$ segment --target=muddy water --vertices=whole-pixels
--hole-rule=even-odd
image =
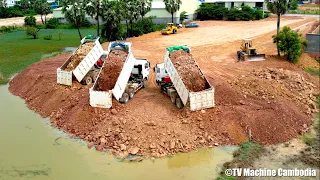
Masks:
[[[205,179],[212,179],[216,177],[223,163],[232,159],[232,153],[237,147],[222,147],[211,149],[202,149],[196,152],[178,154],[170,158],[151,160],[145,160],[141,162],[120,162],[111,155],[106,153],[98,152],[93,149],[89,150],[84,142],[80,140],[70,138],[62,132],[52,127],[47,119],[44,119],[26,107],[23,100],[8,93],[8,86],[0,86],[0,180],[23,180],[27,179],[38,180],[56,180],[73,179],[82,180],[92,179],[97,180],[104,179],[151,179],[155,180],[160,179],[196,179],[200,180]]]

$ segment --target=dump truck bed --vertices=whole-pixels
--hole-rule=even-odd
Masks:
[[[73,71],[69,71],[65,70],[70,62],[72,57],[77,50],[86,42],[94,41],[92,40],[86,40],[85,38],[81,40],[81,44],[77,49],[65,62],[61,67],[57,69],[57,83],[60,84],[72,86],[72,74],[74,74],[74,75],[78,81],[79,82],[81,82],[85,76],[90,70],[97,61],[103,54],[107,54],[108,53],[104,51],[100,43],[98,37],[95,41],[94,39],[95,44],[94,46],[86,56]]]
[[[193,111],[214,107],[214,89],[207,80],[204,75],[197,63],[195,62],[197,67],[203,76],[206,82],[206,89],[198,92],[191,92],[187,89],[185,84],[183,80],[174,66],[170,58],[170,53],[171,52],[167,51],[165,58],[164,64],[168,74],[183,103],[186,107],[187,104],[189,99],[190,110]]]
[[[121,71],[118,77],[115,85],[112,89],[103,91],[99,90],[97,90],[97,86],[98,80],[100,77],[101,73],[107,62],[108,61],[105,61],[101,70],[98,76],[98,78],[93,87],[89,89],[90,97],[90,105],[93,107],[107,108],[111,108],[112,106],[112,93],[115,98],[118,102],[124,92],[128,81],[135,62],[135,59],[131,51],[131,43],[129,42],[124,42],[124,44],[128,46],[128,54]],[[110,52],[115,49],[122,49],[119,47],[112,48],[112,43],[110,43],[108,50]]]

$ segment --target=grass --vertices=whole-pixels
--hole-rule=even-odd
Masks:
[[[50,57],[62,52],[64,47],[76,47],[80,45],[80,40],[76,29],[41,29],[38,39],[33,39],[30,37],[26,37],[25,32],[23,31],[11,32],[13,33],[0,34],[1,43],[0,44],[0,84],[5,84],[12,75],[19,72],[29,66],[29,65],[39,61],[44,58]],[[97,29],[82,29],[81,32],[83,36],[89,34],[95,34]],[[43,37],[48,35],[52,35],[52,40],[44,40]],[[63,34],[61,41],[58,38],[58,33],[60,30]]]
[[[237,178],[230,176],[226,176],[224,172],[225,172],[226,169],[239,168],[249,168],[253,163],[255,159],[259,158],[259,157],[262,153],[264,150],[264,148],[259,144],[252,142],[245,142],[241,144],[239,149],[233,153],[234,158],[233,159],[232,161],[224,163],[224,167],[221,172],[219,178],[218,176],[217,180],[232,180]]]
[[[304,70],[312,75],[315,75],[320,76],[320,69],[310,68],[305,68]]]

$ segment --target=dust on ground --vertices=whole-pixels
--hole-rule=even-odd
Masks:
[[[98,78],[97,83],[96,90],[101,91],[105,91],[112,90],[114,87],[122,69],[125,61],[128,55],[128,53],[127,51],[119,50],[112,50],[109,54],[103,67],[99,77]]]
[[[153,66],[157,63],[162,63],[166,48],[173,45],[189,45],[198,64],[201,68],[210,84],[215,87],[215,97],[216,107],[202,111],[192,112],[186,107],[178,110],[167,96],[160,93],[160,89],[155,83],[155,72],[151,72],[147,87],[136,93],[134,98],[124,105],[113,99],[113,109],[92,108],[89,104],[89,86],[83,86],[75,81],[71,87],[56,85],[56,70],[66,59],[68,55],[61,55],[47,59],[32,65],[16,76],[10,83],[9,91],[25,99],[29,108],[34,110],[44,117],[50,117],[52,124],[73,136],[77,136],[89,142],[89,147],[95,146],[97,150],[108,150],[122,159],[129,154],[148,156],[161,157],[178,152],[188,152],[200,147],[230,144],[238,144],[247,140],[248,133],[251,129],[253,140],[263,144],[273,144],[287,141],[295,137],[308,126],[312,123],[311,116],[293,99],[287,98],[287,94],[280,93],[271,101],[264,99],[258,94],[252,94],[244,96],[248,88],[231,85],[236,79],[257,69],[274,68],[287,70],[301,74],[307,82],[312,83],[317,91],[319,84],[319,79],[306,73],[300,68],[280,58],[272,56],[276,54],[276,48],[270,37],[276,33],[276,18],[269,18],[261,21],[243,22],[233,22],[217,21],[199,22],[207,25],[196,29],[182,29],[176,35],[162,36],[160,32],[156,32],[134,38],[126,39],[133,44],[133,53],[136,58],[147,58]],[[252,37],[258,52],[267,54],[266,61],[258,62],[236,62],[236,53],[240,46],[241,38],[247,38]],[[288,24],[293,28],[299,27],[303,30],[310,27],[302,25],[315,21],[313,19],[291,18],[282,18],[281,25]],[[246,37],[237,31],[250,32]],[[274,89],[268,88],[266,93],[272,93]],[[102,44],[106,50],[108,44]],[[243,78],[242,82],[251,80]],[[24,83],[27,78],[29,83]]]

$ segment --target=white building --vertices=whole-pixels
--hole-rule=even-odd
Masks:
[[[264,0],[204,0],[203,4],[204,3],[215,3],[223,5],[227,8],[230,8],[228,9],[235,7],[241,7],[241,4],[244,3],[244,4],[253,8],[254,7],[261,7],[262,9],[263,5],[266,10],[266,3],[264,3]]]

